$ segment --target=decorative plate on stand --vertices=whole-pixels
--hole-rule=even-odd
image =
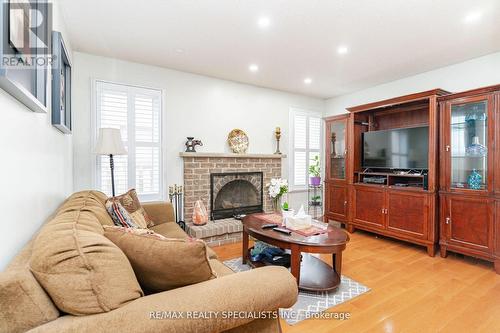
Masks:
[[[249,141],[248,137],[245,132],[239,129],[233,129],[229,134],[227,140],[230,147],[234,153],[242,154],[246,153],[247,149],[248,149]]]

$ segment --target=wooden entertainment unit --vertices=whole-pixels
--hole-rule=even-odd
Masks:
[[[441,257],[446,257],[448,250],[480,258],[494,262],[496,272],[500,274],[500,155],[496,148],[500,146],[500,110],[500,85],[453,94],[440,89],[422,92],[349,108],[347,114],[325,118],[326,144],[325,201],[325,219],[343,222],[350,233],[360,229],[425,246],[429,255],[433,257],[439,240]],[[362,169],[362,133],[374,131],[416,127],[428,125],[428,170],[420,170]]]

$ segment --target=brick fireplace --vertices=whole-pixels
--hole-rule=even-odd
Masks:
[[[271,211],[272,203],[267,194],[266,184],[270,182],[271,178],[281,178],[282,160],[287,155],[265,154],[243,154],[221,153],[180,153],[184,166],[184,214],[188,227],[188,232],[191,236],[205,239],[209,245],[217,245],[241,240],[241,223],[233,219],[224,219],[211,222],[204,226],[192,226],[192,214],[195,201],[202,199],[211,217],[211,175],[215,174],[256,173],[262,173],[262,202],[264,211]],[[219,183],[224,185],[230,182],[227,178]],[[255,183],[255,177],[243,180]],[[257,193],[258,197],[258,184],[256,183]]]

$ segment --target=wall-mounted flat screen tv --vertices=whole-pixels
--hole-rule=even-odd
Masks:
[[[362,134],[362,167],[365,168],[406,169],[428,169],[428,135],[429,129],[427,125],[422,127],[406,128],[366,132]]]

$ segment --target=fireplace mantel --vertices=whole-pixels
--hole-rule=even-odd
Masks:
[[[182,152],[181,151],[180,156],[184,158],[187,157],[196,157],[229,158],[267,158],[271,159],[282,158],[287,158],[286,154],[247,154],[225,153],[216,153],[198,152],[194,153]]]

